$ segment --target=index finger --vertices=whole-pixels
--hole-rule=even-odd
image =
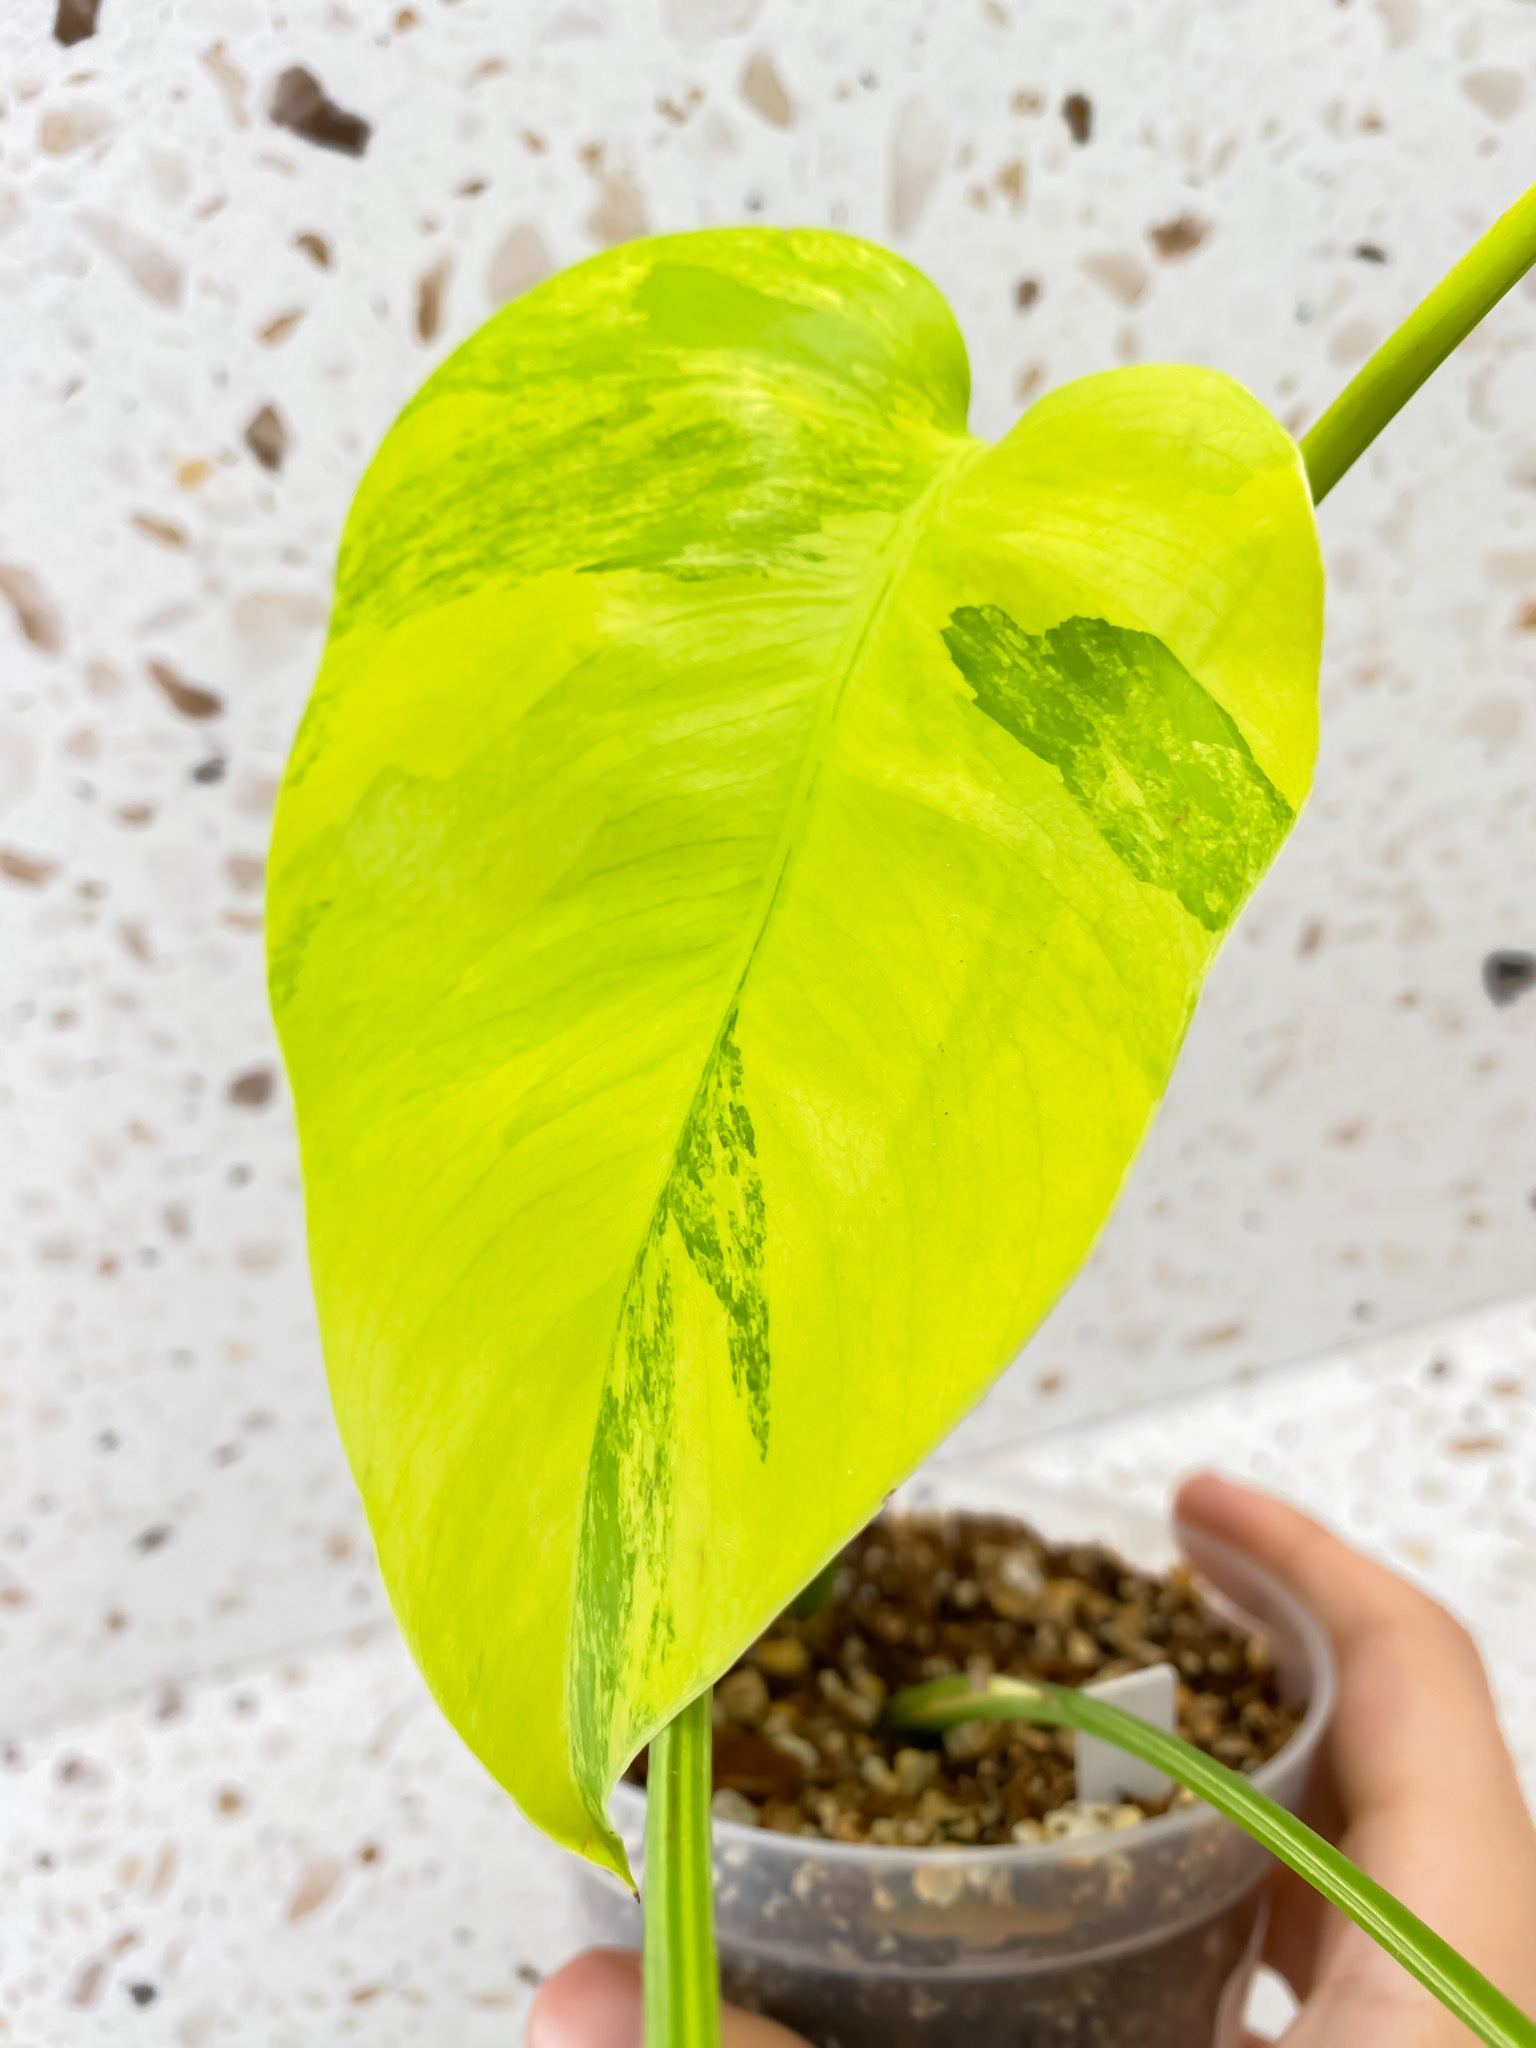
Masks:
[[[1318,1619],[1333,1643],[1339,1667],[1339,1700],[1331,1747],[1338,1792],[1351,1825],[1424,1796],[1427,1777],[1448,1810],[1524,1809],[1479,1654],[1464,1626],[1428,1595],[1353,1549],[1322,1524],[1279,1499],[1209,1474],[1186,1481],[1178,1496],[1178,1516],[1242,1550],[1274,1573]]]
[[[1530,2006],[1536,1991],[1529,1930],[1536,1921],[1536,1840],[1478,1654],[1464,1627],[1424,1593],[1357,1553],[1317,1522],[1270,1497],[1205,1475],[1180,1490],[1179,1515],[1262,1562],[1306,1604],[1331,1635],[1339,1662],[1338,1702],[1325,1753],[1343,1824],[1339,1840],[1346,1853],[1518,2001]],[[1354,2012],[1396,2013],[1389,2040],[1461,2038],[1429,2004],[1365,1938],[1336,1917],[1303,1910],[1296,1887],[1282,1884],[1275,1926],[1277,1961],[1302,1995],[1322,1991]],[[1401,2022],[1405,1995],[1418,2014],[1411,2036]],[[1367,2038],[1358,2024],[1342,2038]]]

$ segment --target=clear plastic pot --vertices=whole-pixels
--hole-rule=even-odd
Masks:
[[[1034,1846],[911,1850],[837,1843],[715,1823],[717,1928],[725,1996],[792,2026],[822,2048],[1082,2048],[1227,2048],[1235,2042],[1262,1929],[1261,1882],[1271,1861],[1245,1834],[1203,1807],[1186,1807],[1128,1830]],[[1256,1784],[1293,1810],[1301,1800],[1333,1699],[1333,1663],[1323,1632],[1278,1584],[1244,1558],[1191,1535],[1181,1547],[1205,1577],[1216,1609],[1268,1639],[1285,1686],[1308,1707],[1293,1741],[1254,1774]],[[1171,1530],[1106,1499],[1022,1491],[1018,1477],[935,1467],[904,1489],[894,1506],[1016,1513],[1055,1542],[1103,1541],[1139,1566],[1162,1570],[1179,1552]],[[641,1915],[627,1891],[602,1873],[581,1865],[578,1896],[589,1940],[638,1947]],[[616,1790],[612,1813],[640,1875],[645,1795],[627,1783]]]

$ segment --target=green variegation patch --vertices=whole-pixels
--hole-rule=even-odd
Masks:
[[[1037,637],[1026,634],[996,605],[957,609],[943,635],[955,664],[974,690],[979,708],[1059,773],[1113,851],[1137,879],[1168,890],[1211,932],[1224,930],[1272,858],[1296,814],[1255,761],[1237,723],[1154,636],[1075,617]]]

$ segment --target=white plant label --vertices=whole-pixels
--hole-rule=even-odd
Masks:
[[[1079,1802],[1111,1804],[1130,1799],[1157,1801],[1167,1798],[1173,1787],[1167,1776],[1141,1760],[1127,1756],[1106,1742],[1078,1733],[1075,1740],[1076,1796]],[[1085,1696],[1104,1700],[1171,1734],[1176,1732],[1177,1673],[1171,1664],[1161,1663],[1082,1688]]]

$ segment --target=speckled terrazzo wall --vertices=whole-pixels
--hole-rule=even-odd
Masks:
[[[306,1287],[291,1122],[261,992],[262,853],[275,783],[318,651],[335,535],[365,456],[421,375],[494,307],[554,268],[624,236],[743,219],[836,224],[899,246],[949,292],[973,351],[978,429],[997,433],[1035,391],[1111,362],[1176,356],[1229,368],[1298,429],[1536,166],[1536,7],[1523,0],[943,0],[414,0],[412,5],[110,0],[66,0],[56,38],[52,0],[9,0],[0,23],[0,1022],[0,1726],[26,1725],[186,1670],[333,1634],[380,1609],[363,1530],[329,1425]],[[1518,291],[1324,510],[1332,589],[1323,764],[1315,801],[1213,979],[1164,1119],[1092,1267],[973,1434],[1063,1422],[1287,1359],[1350,1334],[1528,1287],[1536,1270],[1536,995],[1495,1007],[1479,977],[1490,948],[1536,946],[1536,295]]]

